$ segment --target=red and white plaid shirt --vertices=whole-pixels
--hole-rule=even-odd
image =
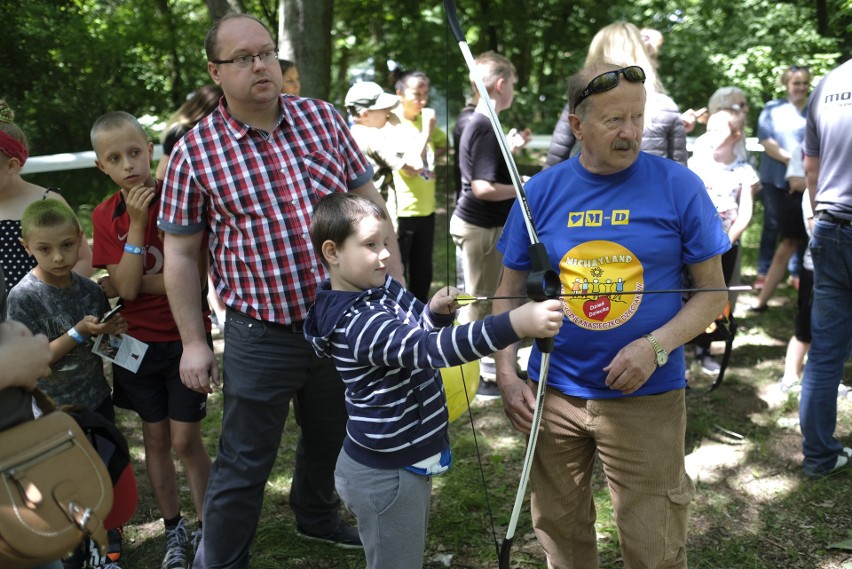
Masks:
[[[332,105],[323,101],[281,96],[281,115],[277,126],[270,134],[245,125],[231,117],[224,102],[178,142],[172,153],[165,179],[158,225],[164,232],[187,235],[210,229],[209,247],[212,255],[212,272],[217,291],[227,306],[256,319],[285,324],[303,320],[314,298],[318,284],[327,276],[313,249],[308,232],[314,205],[323,195],[358,188],[371,180],[373,171],[352,137],[342,118]]]

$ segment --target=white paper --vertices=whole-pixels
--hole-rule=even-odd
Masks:
[[[96,337],[92,352],[132,372],[137,373],[149,345],[126,334],[122,335],[101,335]]]

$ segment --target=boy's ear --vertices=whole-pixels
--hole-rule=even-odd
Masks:
[[[29,256],[34,256],[32,252],[29,248],[27,243],[22,236],[21,238],[20,236],[19,241],[20,243],[23,247]]]
[[[106,173],[106,171],[102,163],[96,158],[95,163],[96,166],[101,172]]]
[[[321,250],[324,259],[328,262],[329,266],[336,266],[338,263],[338,251],[337,247],[334,242],[330,240],[327,240],[322,243]]]

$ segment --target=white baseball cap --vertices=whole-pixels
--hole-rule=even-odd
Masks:
[[[396,95],[385,92],[380,85],[374,82],[359,82],[352,86],[348,91],[346,95],[344,104],[350,112],[354,109],[356,115],[365,110],[389,110],[396,107],[399,103],[399,99]]]

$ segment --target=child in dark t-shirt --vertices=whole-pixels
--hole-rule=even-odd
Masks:
[[[22,243],[29,254],[35,257],[37,265],[9,292],[7,314],[9,319],[22,322],[35,334],[45,334],[50,342],[51,360],[51,375],[38,381],[38,386],[59,404],[83,405],[114,421],[110,387],[105,378],[102,359],[92,351],[92,337],[103,334],[119,334],[126,331],[126,321],[119,315],[102,324],[99,318],[109,310],[108,300],[96,283],[73,272],[83,237],[81,226],[73,211],[65,204],[57,200],[41,200],[28,206],[22,216]]]

